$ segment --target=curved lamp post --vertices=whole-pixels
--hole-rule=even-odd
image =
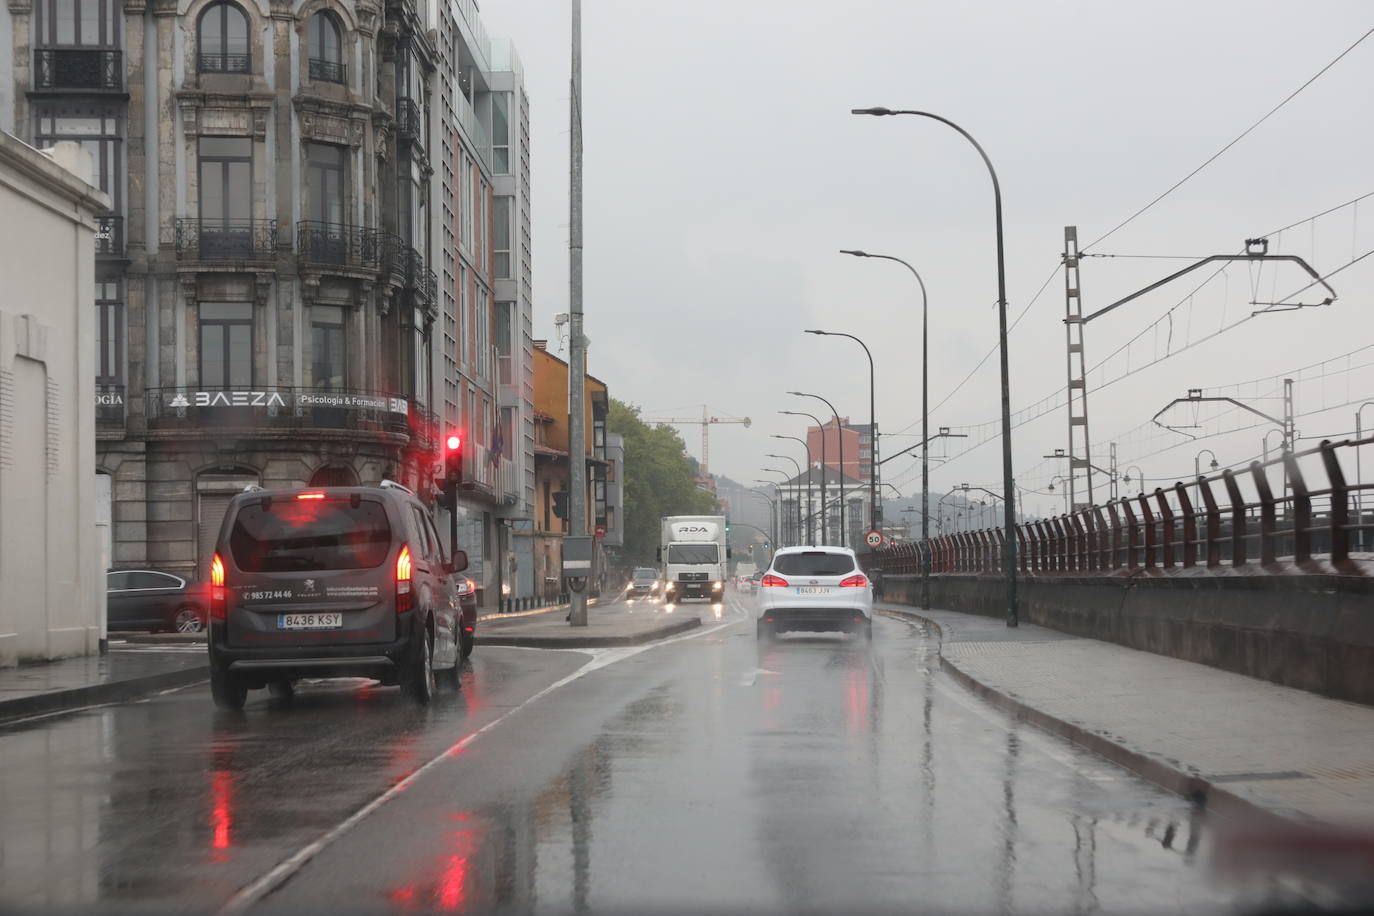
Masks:
[[[820,519],[820,538],[818,544],[826,545],[828,534],[826,527],[827,512],[826,489],[826,458],[825,437],[822,433],[821,442],[820,505],[819,509]],[[806,412],[789,411],[783,410],[779,414],[794,416],[807,417],[813,420],[819,428],[822,425],[820,419],[814,415]]]
[[[812,521],[812,469],[814,465],[813,459],[807,442],[799,437],[771,434],[772,439],[789,440],[802,444],[807,456],[806,491],[807,496],[806,531],[806,540],[813,546],[816,542],[814,536],[814,525]],[[799,513],[799,523],[801,520],[801,513]],[[798,532],[799,540],[801,532]]]
[[[846,546],[847,536],[845,521],[845,510],[846,510],[843,431],[839,416],[833,405],[825,398],[819,395],[795,391],[788,391],[789,395],[812,398],[822,401],[832,412],[836,426],[839,449],[839,465],[838,480],[840,491],[839,520],[840,534],[840,547]],[[821,432],[822,442],[825,442],[825,428],[822,424]],[[824,468],[821,469],[824,477]]]

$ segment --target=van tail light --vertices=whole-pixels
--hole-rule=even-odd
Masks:
[[[788,581],[776,575],[769,574],[764,576],[760,583],[760,587],[788,587]]]
[[[396,613],[403,613],[411,610],[413,603],[413,595],[411,589],[412,567],[412,561],[408,545],[403,545],[396,561]]]
[[[210,619],[222,621],[226,619],[225,568],[220,554],[214,553],[210,565]]]
[[[304,492],[297,494],[296,498],[299,500],[322,500],[326,498],[326,494],[322,492]]]
[[[839,587],[866,587],[869,583],[867,579],[864,575],[859,574],[848,577],[839,583]]]

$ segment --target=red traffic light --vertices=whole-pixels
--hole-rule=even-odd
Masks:
[[[446,440],[446,446],[449,451],[454,451],[460,450],[462,445],[462,437],[457,434],[450,434]]]

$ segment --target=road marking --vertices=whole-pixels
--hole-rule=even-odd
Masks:
[[[403,792],[425,774],[449,758],[459,754],[478,739],[533,703],[590,673],[645,651],[706,635],[746,619],[743,609],[736,606],[737,618],[694,630],[682,635],[647,645],[604,649],[576,649],[592,657],[575,671],[542,689],[505,713],[462,738],[357,810],[347,818],[252,882],[233,894],[215,913],[219,916],[242,913],[277,889],[313,859],[371,814]]]

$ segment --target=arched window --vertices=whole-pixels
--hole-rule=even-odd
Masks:
[[[208,6],[201,15],[198,32],[198,70],[203,73],[250,73],[249,22],[246,13],[236,4],[222,0]]]
[[[309,75],[311,79],[341,83],[346,82],[346,68],[343,61],[341,30],[336,17],[328,11],[321,11],[312,16],[309,25]]]

